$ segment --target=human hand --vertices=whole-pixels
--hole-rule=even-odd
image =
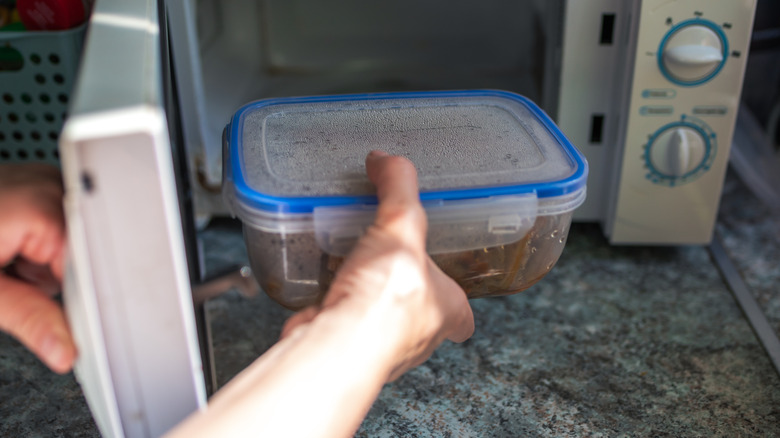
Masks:
[[[171,432],[170,437],[217,436],[283,436],[340,437],[353,435],[384,385],[427,359],[443,340],[466,341],[474,331],[473,314],[464,291],[432,263],[425,250],[426,216],[420,203],[415,168],[408,160],[374,151],[366,160],[368,176],[376,186],[379,204],[375,223],[359,241],[336,275],[321,305],[304,309],[289,319],[283,328],[282,339],[213,396],[207,410],[197,413]]]
[[[76,356],[76,349],[62,309],[52,298],[59,290],[59,283],[62,279],[64,243],[64,214],[62,210],[63,188],[59,171],[51,166],[40,164],[16,164],[12,165],[0,165],[0,269],[0,329],[14,336],[55,372],[64,373],[71,369]]]
[[[407,159],[375,151],[365,159],[369,179],[376,185],[379,202],[375,223],[360,240],[337,274],[321,305],[305,309],[290,318],[283,329],[282,338],[327,313],[340,313],[346,318],[371,318],[381,329],[381,339],[375,339],[387,352],[388,380],[394,380],[408,370],[424,362],[445,339],[461,343],[470,337],[474,330],[473,314],[464,291],[432,262],[425,249],[427,222],[425,213],[420,203],[415,167]]]

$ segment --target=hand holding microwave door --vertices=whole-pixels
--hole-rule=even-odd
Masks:
[[[58,291],[62,273],[65,231],[62,207],[63,189],[59,171],[51,166],[40,164],[0,164],[0,272],[0,329],[11,334],[35,354],[55,372],[64,373],[71,369],[76,355],[76,349],[62,310],[51,298]]]
[[[514,93],[486,90],[465,91],[373,94],[273,99],[251,103],[238,110],[226,129],[224,139],[224,194],[227,206],[242,220],[251,267],[265,293],[287,308],[299,309],[319,302],[359,237],[371,223],[376,209],[372,186],[365,177],[360,159],[373,148],[410,158],[418,170],[422,202],[428,218],[427,250],[434,262],[473,298],[513,294],[532,286],[552,269],[563,249],[574,209],[585,200],[587,162],[544,113],[531,101]]]
[[[377,187],[379,204],[375,221],[347,258],[321,304],[298,313],[287,321],[280,341],[211,398],[208,409],[192,416],[171,433],[169,437],[218,436],[300,436],[313,437],[350,436],[355,433],[384,384],[425,361],[445,339],[463,343],[474,331],[473,315],[464,291],[436,267],[425,251],[426,217],[419,201],[415,169],[408,160],[373,151],[366,160],[368,177]]]

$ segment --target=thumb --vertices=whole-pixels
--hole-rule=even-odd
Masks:
[[[68,372],[72,368],[76,355],[76,349],[62,309],[57,303],[48,297],[45,293],[33,286],[0,273],[0,330],[7,332],[16,338],[54,371],[61,374]]]

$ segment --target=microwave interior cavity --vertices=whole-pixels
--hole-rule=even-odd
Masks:
[[[258,98],[297,95],[477,88],[496,88],[517,92],[537,102],[554,102],[555,97],[545,93],[557,89],[556,54],[560,49],[563,18],[563,2],[546,0],[477,2],[464,0],[419,2],[408,0],[390,2],[289,0],[241,1],[221,2],[202,0],[198,2],[197,29],[207,86],[229,78],[229,71],[242,70],[246,76],[244,82],[225,83],[247,98]]]
[[[185,134],[196,193],[196,212],[200,217],[226,213],[218,196],[221,182],[221,137],[224,126],[237,108],[253,100],[276,97],[381,92],[470,89],[502,89],[527,96],[555,119],[559,95],[565,0],[492,1],[480,2],[461,0],[416,2],[411,0],[389,2],[289,0],[198,0],[194,2],[170,1],[167,5],[176,75],[180,89]]]

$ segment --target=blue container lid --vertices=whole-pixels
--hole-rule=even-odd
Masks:
[[[539,107],[523,96],[501,91],[475,90],[465,91],[366,94],[268,99],[247,104],[236,112],[226,129],[225,191],[230,200],[241,204],[242,210],[256,210],[272,213],[310,213],[317,207],[375,204],[374,188],[365,176],[364,160],[369,151],[377,149],[409,158],[417,167],[422,201],[457,201],[511,195],[535,194],[539,198],[554,198],[584,190],[588,171],[586,160]]]

